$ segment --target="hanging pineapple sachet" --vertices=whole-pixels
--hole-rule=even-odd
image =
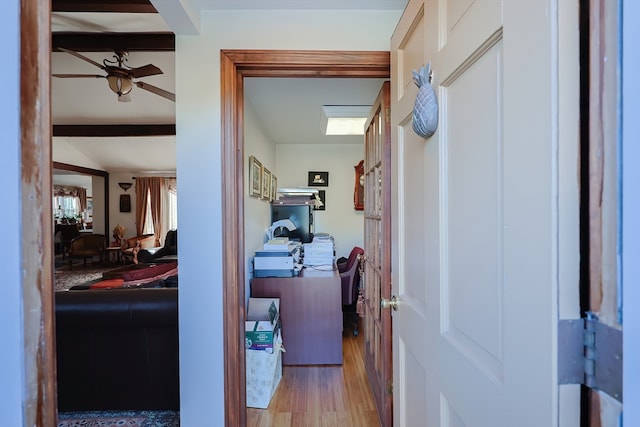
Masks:
[[[438,106],[435,92],[431,84],[431,72],[430,63],[422,67],[417,71],[412,71],[414,81],[419,89],[416,99],[413,111],[413,129],[420,137],[427,138],[434,134],[437,128],[438,120]]]

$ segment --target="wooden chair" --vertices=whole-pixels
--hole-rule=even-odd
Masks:
[[[139,235],[125,239],[123,239],[121,247],[121,256],[124,262],[128,263],[133,262],[133,250],[139,241],[140,249],[149,249],[155,247],[155,234],[145,234],[143,235]]]
[[[80,232],[76,224],[57,224],[55,227],[55,233],[59,232],[61,236],[62,251],[63,259],[64,259],[70,248],[71,241],[80,235]]]
[[[83,234],[71,240],[68,251],[69,263],[69,269],[72,270],[72,262],[73,258],[83,258],[83,265],[86,265],[87,258],[92,258],[97,255],[101,264],[104,262],[104,256],[106,248],[106,240],[105,235],[99,234]]]

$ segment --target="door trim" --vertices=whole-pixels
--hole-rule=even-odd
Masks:
[[[21,278],[23,325],[23,403],[22,407],[23,425],[36,426],[57,425],[55,326],[53,279],[53,237],[51,196],[52,192],[51,117],[50,57],[51,53],[50,2],[35,2],[20,0],[20,74],[22,80],[20,86],[20,165],[21,225],[20,267],[24,273]]]
[[[223,263],[223,274],[224,338],[225,358],[224,363],[225,425],[229,427],[246,426],[245,353],[244,342],[245,298],[244,286],[245,280],[245,263],[237,261],[244,258],[244,179],[236,179],[244,176],[243,103],[243,77],[317,77],[390,78],[390,53],[386,51],[299,51],[277,50],[221,50],[220,64],[221,68],[221,115],[222,161]]]

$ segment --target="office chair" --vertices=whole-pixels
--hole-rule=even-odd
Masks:
[[[364,255],[364,250],[356,245],[352,250],[346,262],[338,263],[338,268],[341,279],[342,293],[343,319],[350,318],[353,325],[353,332],[354,336],[358,336],[358,324],[359,316],[356,310],[360,280],[359,266],[361,261],[359,255]]]

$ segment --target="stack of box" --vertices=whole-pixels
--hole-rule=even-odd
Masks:
[[[266,409],[277,387],[282,376],[282,363],[281,352],[283,351],[280,331],[279,298],[249,298],[245,331],[246,357],[246,403],[248,407],[252,407]]]
[[[333,266],[335,262],[335,246],[332,238],[321,238],[315,237],[311,243],[305,243],[303,246],[303,266],[312,266],[316,267],[321,266]]]

